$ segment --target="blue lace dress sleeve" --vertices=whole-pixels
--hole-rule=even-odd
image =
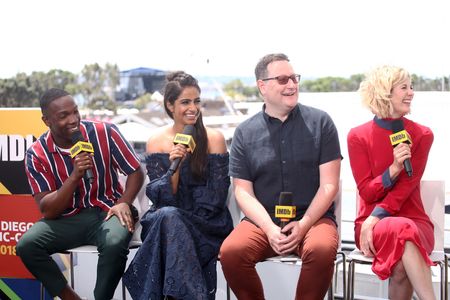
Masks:
[[[172,193],[170,178],[166,173],[170,165],[168,154],[157,153],[147,157],[147,169],[150,182],[146,188],[147,195],[152,202],[152,208],[141,218],[143,243],[126,272],[123,279],[133,299],[160,299],[166,296],[171,296],[177,299],[214,299],[216,286],[216,268],[217,256],[222,242],[232,229],[232,220],[226,205],[227,196],[230,183],[228,172],[228,154],[210,154],[204,179],[196,179],[191,175],[188,158],[180,166],[180,174],[178,190],[177,194]]]
[[[170,177],[167,173],[170,163],[168,154],[164,153],[154,153],[156,154],[151,154],[146,157],[146,162],[147,174],[150,182],[146,188],[146,194],[149,199],[152,203],[152,208],[157,208],[167,206],[178,206],[175,200],[176,196],[172,194],[172,189],[170,179]]]

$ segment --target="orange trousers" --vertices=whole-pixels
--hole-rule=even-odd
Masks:
[[[220,261],[227,282],[239,300],[264,300],[263,286],[255,268],[256,263],[277,255],[271,247],[265,234],[260,228],[248,221],[243,220],[224,241],[220,250]],[[331,219],[322,218],[309,230],[297,249],[297,255],[301,258],[302,262],[300,277],[297,283],[296,300],[314,300],[323,299],[330,285],[334,270],[334,261],[336,257],[338,242],[338,235],[335,223]]]

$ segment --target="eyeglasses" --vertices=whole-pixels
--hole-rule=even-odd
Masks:
[[[277,80],[278,84],[282,85],[286,85],[290,79],[296,84],[300,81],[301,75],[299,74],[294,74],[290,76],[284,75],[282,75],[278,76],[269,78],[261,79],[263,81],[273,80]]]

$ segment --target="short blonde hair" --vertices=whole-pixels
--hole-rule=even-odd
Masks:
[[[410,80],[410,74],[405,69],[398,67],[385,65],[376,68],[366,75],[366,78],[361,82],[359,90],[363,104],[367,107],[379,118],[387,118],[391,116],[393,112],[393,109],[391,101],[391,97],[392,89],[397,85],[407,80]]]

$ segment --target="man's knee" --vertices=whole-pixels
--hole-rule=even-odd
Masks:
[[[17,256],[21,257],[22,259],[23,260],[29,257],[33,257],[34,250],[34,246],[35,244],[31,236],[26,233],[25,234],[21,236],[21,237],[17,243],[16,248],[16,252]]]
[[[26,255],[26,253],[27,247],[25,242],[22,242],[22,239],[19,239],[16,246],[16,252],[17,256],[21,257]]]
[[[118,223],[118,225],[110,227],[108,231],[102,239],[103,240],[99,246],[99,252],[110,255],[127,255],[129,250],[128,249],[129,242],[131,238],[131,234],[127,228]]]
[[[219,256],[220,261],[222,265],[231,266],[239,265],[240,264],[245,261],[245,257],[244,253],[249,253],[245,251],[244,246],[243,244],[228,238],[224,240],[220,249]]]
[[[124,247],[122,246],[128,247],[128,244],[130,239],[130,235],[118,234],[111,234],[107,236],[104,247],[107,248],[111,248]]]
[[[228,239],[225,239],[222,244],[220,248],[219,254],[219,258],[221,262],[222,265],[226,263],[229,263],[229,258],[232,258],[238,251],[237,247],[235,247],[234,243],[229,242]]]
[[[320,243],[309,248],[304,250],[303,254],[300,256],[305,263],[310,262],[318,265],[322,265],[326,266],[334,263],[336,257],[337,249],[334,245]]]

